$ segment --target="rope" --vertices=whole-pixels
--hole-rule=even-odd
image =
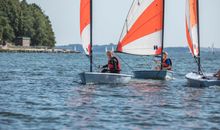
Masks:
[[[92,61],[92,66],[93,64],[96,69],[100,69],[99,65],[98,65],[93,62]],[[87,56],[86,54],[87,58],[89,58],[88,54]],[[95,59],[94,56],[93,59]]]
[[[132,67],[126,62],[118,55],[115,54],[116,56],[120,58],[122,62],[123,62],[133,71],[134,70],[133,67]]]
[[[201,72],[200,72],[203,76],[207,78],[207,76],[203,73],[205,72],[204,69],[200,63]],[[194,57],[196,63],[198,64],[198,62],[197,57]]]

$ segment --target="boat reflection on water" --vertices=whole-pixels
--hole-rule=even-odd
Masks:
[[[203,128],[204,123],[203,125],[202,121],[200,122],[196,121],[196,119],[202,120],[204,119],[204,115],[206,111],[204,108],[206,108],[203,103],[204,102],[200,102],[204,99],[201,98],[204,97],[205,91],[204,89],[195,88],[191,88],[187,87],[185,92],[183,93],[182,102],[182,110],[183,112],[181,116],[183,116],[180,118],[184,119],[182,124],[184,128],[191,128],[189,129],[196,128]],[[191,120],[190,122],[188,121]]]
[[[124,86],[110,85],[101,85],[103,86],[98,85],[82,86],[74,88],[72,97],[68,100],[67,105],[72,109],[71,113],[67,113],[72,119],[74,123],[73,124],[75,128],[90,128],[91,126],[103,128],[110,126],[114,128],[117,128],[114,122],[118,122],[118,124],[124,125],[128,123],[138,123],[142,122],[143,127],[147,128],[149,123],[151,123],[150,118],[158,117],[162,115],[158,113],[159,109],[156,108],[159,106],[163,106],[168,104],[168,103],[162,93],[167,91],[161,86],[165,86],[164,82],[160,81],[134,81]],[[156,111],[152,111],[153,108]],[[111,125],[105,125],[109,123]],[[130,128],[128,126],[124,128]]]
[[[166,81],[156,80],[134,80],[128,85],[130,85],[132,89],[131,89],[134,95],[139,96],[144,99],[142,100],[138,100],[133,102],[135,103],[140,102],[137,104],[140,104],[150,106],[162,106],[167,104],[166,98],[164,96],[163,98],[163,93],[166,93],[166,89],[164,88],[168,87],[166,85]]]
[[[185,108],[186,116],[189,117],[197,117],[200,113],[201,105],[199,101],[200,101],[200,99],[202,96],[204,90],[202,89],[197,89],[187,88],[187,93],[186,91],[183,101],[184,99],[184,105],[186,109]],[[193,106],[193,110],[192,108]]]
[[[172,87],[168,86],[171,81],[149,80],[137,80],[133,79],[129,84],[125,85],[92,85],[74,86],[72,90],[72,94],[67,102],[69,111],[68,112],[68,119],[72,122],[70,127],[73,127],[77,129],[118,129],[116,128],[125,129],[145,129],[152,128],[152,126],[157,129],[166,129],[170,128],[170,123],[177,122],[175,128],[181,127],[186,129],[197,128],[202,128],[207,127],[201,124],[203,122],[198,122],[198,120],[203,120],[205,114],[210,112],[210,109],[205,105],[207,104],[204,98],[210,96],[208,92],[206,94],[206,89],[193,88],[185,87]],[[212,110],[217,112],[217,109]]]
[[[67,102],[68,108],[73,109],[67,113],[68,116],[72,122],[71,124],[74,125],[70,127],[79,128],[88,128],[89,125],[93,124],[96,117],[98,111],[95,109],[95,105],[93,105],[94,100],[93,97],[94,97],[93,95],[95,92],[96,86],[92,85],[88,85],[86,86],[82,86],[74,87],[73,91],[72,89],[73,94]]]

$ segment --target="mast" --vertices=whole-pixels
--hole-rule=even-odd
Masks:
[[[201,66],[200,53],[200,29],[199,16],[199,0],[197,0],[197,24],[198,28],[197,26],[198,32],[198,71],[200,74],[201,70]]]
[[[165,0],[161,0],[163,1],[163,7],[162,5],[163,9],[162,23],[162,40],[161,53],[161,71],[163,68],[163,63],[162,65],[163,61],[163,56],[164,42],[164,23],[165,9]]]
[[[212,45],[212,52],[214,55],[214,42]]]
[[[92,54],[93,50],[92,52],[93,48],[93,39],[92,35],[93,31],[93,20],[92,22],[93,18],[93,14],[92,10],[93,12],[93,7],[92,9],[93,5],[92,0],[90,0],[90,72],[94,71],[93,70],[93,64],[92,66],[93,62],[93,52]]]

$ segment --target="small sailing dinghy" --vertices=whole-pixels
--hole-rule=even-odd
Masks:
[[[135,78],[142,79],[157,79],[161,80],[165,79],[167,74],[167,70],[163,70],[162,61],[163,63],[163,54],[164,28],[164,0],[134,0],[131,7],[126,19],[125,22],[120,38],[117,48],[117,52],[135,55],[144,56],[161,56],[161,70],[141,70],[133,71],[134,75]]]
[[[105,52],[109,51],[108,50],[107,45],[105,48]]]
[[[215,50],[214,43],[212,45],[211,51],[213,55],[215,54]]]
[[[80,32],[82,41],[82,45],[84,49],[86,55],[89,56],[90,60],[90,72],[83,72],[79,74],[82,82],[82,84],[86,84],[90,83],[97,84],[121,84],[128,83],[130,80],[132,76],[131,75],[121,74],[109,73],[105,73],[93,72],[93,63],[92,44],[92,4],[92,0],[81,0],[80,3]]]
[[[220,86],[220,80],[213,76],[214,74],[204,74],[201,68],[200,57],[200,39],[199,20],[199,0],[186,0],[186,34],[189,48],[192,55],[197,63],[198,67],[198,71],[189,73],[186,75],[186,79],[187,79],[190,86],[193,87],[205,87],[217,85]]]

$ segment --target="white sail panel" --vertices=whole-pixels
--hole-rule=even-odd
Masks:
[[[139,55],[157,55],[161,53],[162,52],[158,53],[159,50],[161,50],[162,42],[162,34],[163,14],[163,0],[134,0],[134,1],[126,19],[126,21],[118,44],[117,51],[127,53]],[[150,37],[155,35],[156,32],[157,36],[158,37]]]
[[[82,45],[84,50],[87,56],[88,55],[90,54],[90,25],[91,24],[87,25],[84,29],[81,34]]]
[[[90,48],[91,50],[90,43],[90,16],[91,18],[90,13],[90,0],[81,0],[80,3],[80,31],[82,43],[83,48],[86,54],[86,55],[90,55]]]
[[[123,39],[127,33],[128,29],[129,31],[132,26],[144,11],[154,0],[134,0],[134,1],[130,10],[127,16],[124,27],[122,33],[122,37],[121,35],[120,41],[123,40]]]
[[[161,52],[161,48],[157,48],[159,47],[159,45],[157,46],[153,43],[161,43],[161,35],[162,35],[161,31],[157,32],[156,32],[152,34],[145,36],[134,41],[129,44],[123,48],[123,52],[126,53],[137,55],[146,55],[146,51],[148,54],[149,55],[159,55]],[[148,41],[148,44],[146,44],[146,41]],[[152,48],[153,46],[153,50]],[[139,51],[136,51],[137,50]],[[158,51],[155,51],[156,50]]]

